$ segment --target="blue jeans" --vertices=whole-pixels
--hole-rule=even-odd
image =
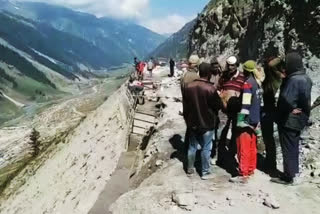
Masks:
[[[198,133],[191,129],[189,129],[189,139],[188,160],[188,169],[194,168],[194,166],[196,155],[198,145],[202,146],[201,147],[201,151],[202,175],[204,175],[210,173],[210,158],[212,147],[212,140],[214,135],[214,131],[208,131],[202,134]]]

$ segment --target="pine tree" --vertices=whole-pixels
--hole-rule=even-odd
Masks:
[[[32,156],[34,157],[38,155],[39,153],[39,147],[40,143],[39,138],[40,138],[40,134],[34,127],[33,129],[30,136],[30,140],[29,144],[31,145],[32,151]]]

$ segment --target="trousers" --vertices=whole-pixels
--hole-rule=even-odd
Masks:
[[[239,164],[239,174],[242,176],[248,176],[254,173],[255,168],[256,170],[257,162],[257,139],[256,135],[252,129],[250,128],[245,128],[240,130],[239,135],[237,138],[237,153]]]
[[[193,129],[188,129],[189,135],[189,139],[188,160],[188,169],[193,168],[194,168],[195,159],[196,157],[196,153],[198,149],[198,145],[202,146],[201,147],[201,169],[202,175],[209,173],[210,173],[210,157],[212,146],[212,139],[214,135],[214,131],[207,131],[203,133],[198,133],[192,130]]]
[[[299,148],[300,132],[295,131],[279,126],[278,129],[279,129],[279,133],[280,141],[283,157],[283,163],[284,173],[287,177],[292,178],[294,178],[299,172]]]

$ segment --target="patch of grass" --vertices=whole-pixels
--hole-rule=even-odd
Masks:
[[[19,108],[14,105],[14,104],[7,100],[1,97],[0,98],[0,104],[1,108],[0,115],[0,124],[14,118],[19,116],[22,115],[23,112],[22,109]]]

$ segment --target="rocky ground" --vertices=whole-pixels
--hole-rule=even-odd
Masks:
[[[320,109],[315,109],[313,113],[314,124],[307,130],[303,134],[302,149],[302,168],[301,179],[303,183],[297,186],[285,186],[271,183],[268,175],[258,170],[250,180],[248,184],[232,184],[227,180],[231,177],[225,170],[213,165],[213,170],[216,176],[212,179],[207,181],[202,181],[198,175],[191,178],[187,177],[183,169],[183,163],[185,160],[183,153],[183,140],[186,128],[183,119],[179,114],[181,107],[181,98],[178,78],[170,78],[166,77],[162,81],[161,96],[166,107],[163,111],[163,116],[159,121],[156,133],[152,137],[146,152],[144,163],[149,171],[156,170],[150,177],[146,177],[144,181],[136,188],[121,196],[110,208],[113,213],[193,213],[249,213],[253,212],[264,213],[318,213],[320,208],[320,187],[319,183],[320,179],[318,170],[320,161],[318,155],[320,148],[319,139]],[[281,154],[278,154],[279,158],[279,169],[281,169]],[[159,157],[157,161],[151,161],[154,156]]]
[[[205,181],[201,180],[199,176],[187,177],[183,169],[183,165],[186,160],[183,150],[184,133],[186,128],[183,117],[178,114],[182,109],[180,89],[178,76],[171,78],[167,77],[168,68],[157,68],[153,79],[160,87],[155,91],[149,91],[146,95],[146,99],[160,98],[159,103],[163,108],[152,136],[145,145],[144,149],[139,148],[135,153],[137,158],[130,159],[135,162],[125,164],[129,166],[128,179],[120,177],[117,183],[121,188],[111,190],[121,192],[123,184],[125,191],[118,199],[115,192],[108,193],[108,184],[116,179],[117,173],[116,169],[121,161],[122,154],[128,150],[127,145],[131,124],[130,118],[133,110],[132,97],[128,94],[125,84],[116,92],[101,106],[97,110],[87,114],[86,118],[69,134],[61,138],[56,139],[57,144],[49,148],[30,163],[7,187],[0,200],[0,213],[6,214],[35,213],[76,213],[109,214],[109,210],[113,213],[200,213],[246,213],[250,212],[267,213],[318,213],[320,208],[320,170],[319,143],[320,108],[314,109],[312,117],[315,123],[302,134],[301,178],[304,182],[297,186],[284,186],[272,183],[268,175],[258,170],[247,184],[234,184],[229,182],[230,175],[224,170],[216,166],[212,166],[215,174],[215,178]],[[102,191],[110,204],[103,206],[101,199]],[[279,169],[281,169],[281,155],[279,151],[278,158]],[[27,134],[28,130],[22,127],[19,132]],[[130,172],[130,165],[134,165]],[[99,209],[92,209],[97,205]],[[100,199],[99,204],[95,203]]]

